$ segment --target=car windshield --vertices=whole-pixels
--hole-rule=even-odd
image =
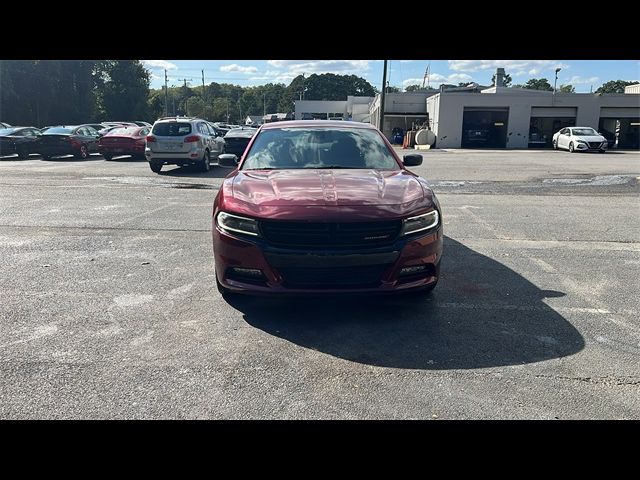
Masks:
[[[243,164],[242,169],[299,169],[308,168],[312,169],[333,168],[398,170],[400,167],[377,131],[361,128],[320,128],[288,128],[263,130],[257,137]]]
[[[0,135],[9,135],[19,129],[15,128],[0,128]]]
[[[594,129],[590,128],[573,128],[572,131],[573,135],[598,135],[598,134]]]
[[[182,136],[187,135],[191,133],[191,124],[184,122],[167,122],[163,123],[157,123],[153,128],[153,134],[160,136]]]
[[[72,133],[73,129],[72,128],[54,127],[46,130],[43,134],[68,134]]]

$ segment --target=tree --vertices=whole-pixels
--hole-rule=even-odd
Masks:
[[[99,116],[104,120],[135,120],[150,119],[148,102],[149,94],[150,74],[138,60],[110,60],[100,62],[101,78],[98,87],[98,96]]]
[[[405,88],[405,92],[417,92],[423,90],[420,85],[416,84],[412,84],[414,85],[409,85],[406,87]]]
[[[401,90],[397,87],[393,86],[388,86],[386,90],[386,93],[399,93],[400,91]]]
[[[523,88],[527,89],[547,91],[553,91],[553,87],[550,85],[549,81],[545,78],[538,79],[532,78],[526,82],[523,86]]]
[[[637,82],[621,80],[612,80],[605,83],[596,90],[596,93],[624,93],[625,87],[631,85],[636,84]]]
[[[510,87],[512,82],[512,78],[511,78],[510,74],[505,74],[504,79],[504,86],[506,87]],[[495,73],[492,77],[491,82],[491,86],[495,86],[496,75]]]
[[[569,84],[565,85],[561,85],[558,89],[558,92],[563,93],[575,93],[575,87]]]

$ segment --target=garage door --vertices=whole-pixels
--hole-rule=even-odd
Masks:
[[[619,118],[640,117],[640,108],[606,107],[602,107],[600,115],[601,117],[612,118]]]
[[[568,117],[577,117],[577,107],[532,107],[531,112],[531,117],[549,117],[553,118]]]

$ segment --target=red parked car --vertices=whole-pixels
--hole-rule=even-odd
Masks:
[[[100,138],[98,142],[98,150],[106,160],[111,160],[114,156],[129,155],[137,159],[145,159],[145,140],[150,131],[150,127],[127,126],[123,126],[110,131]]]
[[[213,209],[213,244],[217,285],[220,293],[288,294],[395,292],[419,290],[429,292],[437,285],[443,245],[442,215],[438,200],[426,181],[405,168],[422,164],[422,155],[405,155],[401,160],[379,130],[369,124],[339,121],[289,121],[265,124],[252,139],[239,163],[236,155],[224,154],[219,157],[219,164],[236,168],[224,181],[215,199]]]

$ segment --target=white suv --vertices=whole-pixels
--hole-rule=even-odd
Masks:
[[[149,163],[151,170],[156,173],[160,172],[164,164],[186,165],[196,164],[201,171],[209,171],[211,164],[211,159],[216,158],[224,152],[224,139],[215,132],[204,119],[190,117],[168,117],[157,120],[154,124],[150,133],[146,138],[145,156]]]

